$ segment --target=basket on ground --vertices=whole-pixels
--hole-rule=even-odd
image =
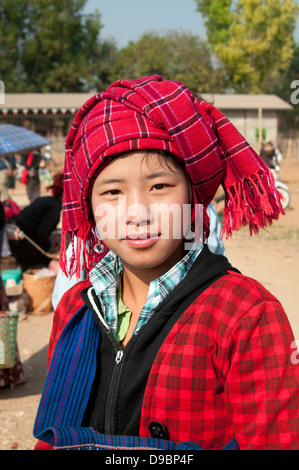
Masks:
[[[29,303],[28,310],[34,313],[35,311],[50,312],[52,309],[52,305],[51,298],[53,290],[56,277],[51,275],[47,276],[41,276],[37,275],[39,270],[31,270],[23,273],[24,289],[27,293],[29,297]]]

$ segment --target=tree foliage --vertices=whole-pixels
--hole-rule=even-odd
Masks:
[[[283,70],[288,68],[293,56],[293,34],[298,13],[298,6],[291,0],[195,0],[198,10],[202,13],[207,31],[208,40],[216,56],[221,60],[225,67],[227,75],[233,89],[239,92],[247,92],[256,93],[261,92],[267,88],[267,81],[277,77]]]
[[[294,48],[292,36],[298,11],[293,0],[195,0],[198,9],[204,17],[207,35],[207,41],[193,34],[171,31],[164,34],[149,32],[136,41],[119,50],[113,40],[103,42],[100,37],[102,26],[100,12],[84,15],[84,8],[87,0],[38,0],[0,0],[0,78],[5,84],[6,92],[77,92],[103,89],[116,79],[123,77],[133,78],[156,73],[164,77],[182,81],[195,92],[223,92],[229,90],[240,92],[267,92],[284,77],[292,62]]]
[[[99,41],[99,34],[102,27],[99,12],[87,16],[82,13],[86,0],[24,0],[17,0],[13,3],[9,0],[0,0],[0,79],[5,82],[6,92],[69,92],[81,91],[92,86],[100,77],[100,61],[102,50],[102,46]]]
[[[162,36],[157,33],[152,32],[144,34],[137,42],[133,42],[119,52],[117,61],[118,65],[117,73],[121,76],[126,76],[131,78],[135,78],[152,74],[160,74],[166,79],[171,79],[182,81],[191,89],[196,92],[219,92],[224,90],[224,83],[222,70],[216,67],[212,59],[212,53],[206,42],[202,40],[197,36],[182,32],[182,33],[171,31]]]
[[[16,0],[12,8],[11,3],[9,6],[9,1],[1,0],[0,5],[0,78],[5,84],[6,92],[10,89],[11,84],[15,82],[16,75],[21,79],[21,65],[20,60],[22,44],[24,43],[23,30],[24,20],[27,8],[26,1],[22,0]]]
[[[171,31],[162,36],[157,33],[145,33],[138,41],[130,43],[122,49],[118,50],[114,41],[100,41],[100,33],[102,28],[101,17],[98,12],[88,15],[82,13],[87,0],[16,0],[13,5],[10,0],[0,0],[0,78],[5,84],[6,92],[75,92],[104,89],[113,81],[121,77],[135,78],[156,73],[164,77],[182,81],[195,91],[203,91],[220,92],[224,90],[223,70],[215,65],[212,56],[212,52],[208,44],[197,36],[182,32]]]

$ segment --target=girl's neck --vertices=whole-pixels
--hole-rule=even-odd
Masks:
[[[170,256],[167,263],[163,263],[163,265],[145,269],[133,267],[123,262],[123,280],[122,278],[123,286],[122,293],[123,301],[128,308],[130,308],[129,304],[141,305],[140,312],[142,307],[145,303],[147,298],[150,283],[165,273],[181,259],[186,253],[182,246]]]
[[[147,280],[140,277],[135,273],[124,267],[122,279],[122,299],[125,304],[131,312],[140,313],[144,304],[146,303],[149,287],[151,280]]]

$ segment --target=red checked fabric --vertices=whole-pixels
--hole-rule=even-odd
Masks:
[[[293,335],[287,318],[279,302],[257,282],[235,273],[220,279],[204,292],[188,309],[171,331],[160,351],[151,371],[145,394],[140,427],[140,435],[149,435],[148,426],[151,421],[159,421],[168,428],[171,439],[175,441],[194,440],[205,449],[220,449],[235,436],[241,449],[299,449],[299,422],[298,399],[299,367],[291,362],[291,346]]]
[[[83,249],[82,267],[91,270],[99,259],[95,258],[93,247],[97,242],[90,201],[92,185],[96,176],[113,157],[124,152],[136,150],[166,150],[183,163],[190,179],[194,202],[203,204],[203,242],[208,236],[208,219],[205,209],[213,198],[220,184],[224,187],[226,196],[223,231],[229,236],[243,225],[248,225],[251,233],[257,233],[260,227],[265,227],[278,219],[280,213],[284,213],[272,174],[265,163],[221,112],[208,103],[197,98],[180,82],[164,80],[159,76],[155,75],[135,80],[118,80],[106,90],[89,99],[79,110],[66,140],[66,149],[62,227],[61,266],[65,273],[80,272],[80,253]],[[73,252],[70,260],[66,259],[68,233],[73,243]]]
[[[235,436],[241,449],[299,449],[299,406],[298,399],[299,367],[291,362],[293,335],[287,318],[280,303],[260,283],[233,272],[214,283],[190,306],[173,328],[159,352],[151,370],[144,398],[139,435],[149,436],[148,425],[153,421],[159,421],[168,428],[171,440],[179,442],[188,440],[196,442],[205,449],[220,449]],[[74,303],[70,304],[68,295],[64,296],[56,313],[49,351],[50,355],[64,325],[83,303],[79,293],[90,281],[84,281],[72,288]]]

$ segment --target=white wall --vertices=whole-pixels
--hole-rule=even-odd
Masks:
[[[259,126],[259,119],[257,110],[242,110],[238,111],[224,110],[223,112],[227,117],[236,127],[239,131],[255,150],[258,151],[258,145],[257,134]],[[278,126],[277,116],[275,111],[267,110],[263,110],[262,115],[262,127],[265,131],[265,141],[271,141],[277,146],[278,134],[277,132]]]

